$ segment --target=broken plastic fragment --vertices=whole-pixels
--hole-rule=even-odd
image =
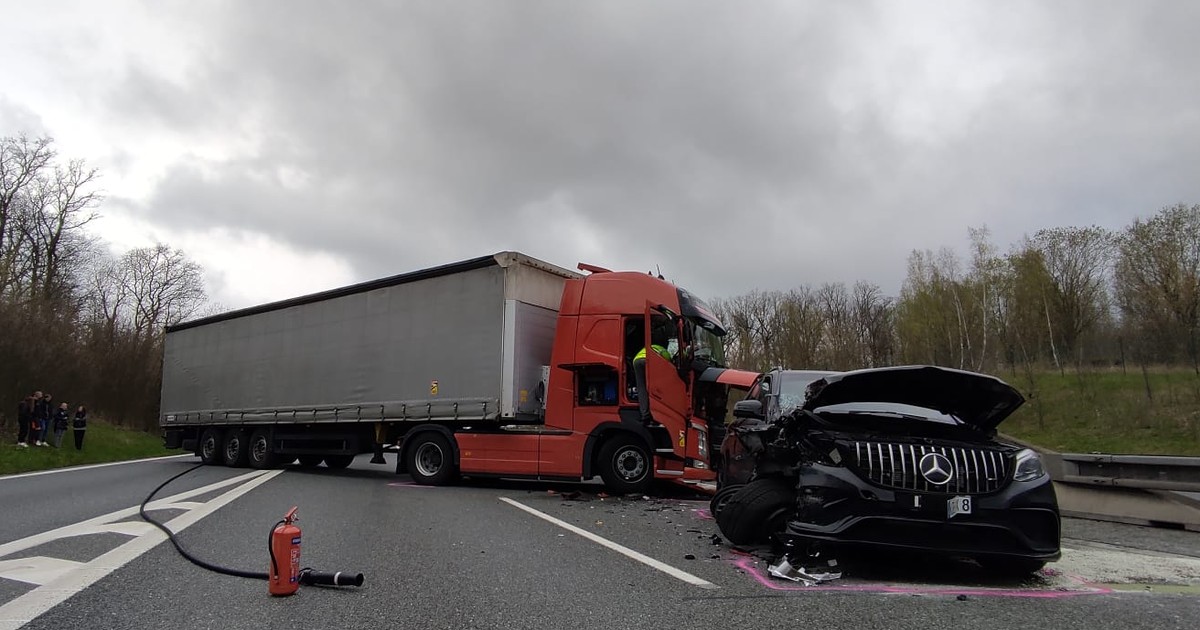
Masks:
[[[808,586],[815,586],[823,582],[841,578],[842,574],[835,568],[837,565],[836,560],[827,560],[823,566],[804,567],[793,565],[786,555],[779,559],[777,563],[768,567],[769,574],[774,577],[798,582]]]

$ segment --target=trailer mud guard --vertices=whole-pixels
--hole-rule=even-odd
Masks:
[[[644,425],[640,421],[623,418],[621,422],[605,422],[594,428],[586,440],[583,451],[584,456],[583,461],[582,478],[586,480],[594,477],[593,463],[601,443],[605,438],[613,434],[623,432],[634,434],[643,439],[649,448],[653,449],[653,442],[652,437]]]
[[[453,454],[453,461],[456,468],[460,463],[460,456],[459,447],[452,431],[445,426],[434,424],[422,424],[414,427],[405,433],[403,437],[402,446],[398,453],[396,470],[396,474],[402,474],[408,472],[406,466],[409,439],[425,432],[436,432],[442,434],[448,441],[451,447]]]

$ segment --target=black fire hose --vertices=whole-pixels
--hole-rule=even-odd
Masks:
[[[203,560],[193,555],[183,547],[174,533],[162,523],[150,517],[145,508],[156,494],[174,480],[205,465],[201,463],[177,474],[160,484],[144,499],[139,508],[141,518],[162,530],[179,553],[190,562],[205,569],[221,574],[252,579],[269,580],[269,573],[248,571],[223,567]],[[330,573],[316,571],[310,568],[302,568],[299,574],[299,582],[306,585],[361,586],[365,579],[361,573],[353,574],[341,572]],[[278,567],[268,532],[268,548],[272,564],[278,574]],[[272,533],[279,524],[285,521],[278,521],[271,529]]]

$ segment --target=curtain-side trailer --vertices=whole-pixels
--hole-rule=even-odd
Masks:
[[[747,386],[754,374],[721,368],[721,325],[703,302],[660,278],[633,272],[613,272],[581,263],[581,274],[514,252],[486,256],[170,326],[166,332],[160,421],[168,447],[192,450],[206,463],[267,468],[294,462],[307,466],[346,467],[358,453],[374,452],[373,462],[383,463],[384,444],[397,446],[397,471],[407,471],[420,483],[447,483],[461,475],[580,480],[599,475],[615,490],[641,490],[653,478],[709,480],[708,434],[722,426],[727,385]],[[676,352],[669,360],[655,353],[646,363],[650,419],[639,414],[632,356],[650,342],[651,330],[670,330]]]

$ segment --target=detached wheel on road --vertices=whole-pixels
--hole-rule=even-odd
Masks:
[[[324,457],[324,461],[327,467],[334,469],[343,469],[348,467],[354,460],[354,455],[332,455]]]
[[[728,503],[731,498],[745,485],[743,484],[735,484],[722,487],[710,500],[710,513],[715,520],[718,515]]]
[[[223,443],[221,433],[218,429],[210,428],[204,431],[199,442],[198,451],[202,463],[210,465],[218,465],[223,463]]]
[[[245,431],[239,430],[229,430],[226,436],[223,449],[225,464],[230,467],[245,467],[248,465],[249,453],[249,439]]]
[[[772,535],[783,530],[795,509],[795,491],[791,484],[781,478],[766,478],[752,481],[736,491],[720,509],[716,517],[719,528],[728,541],[736,545],[749,545],[769,542]]]
[[[299,463],[302,467],[309,468],[314,468],[320,465],[324,458],[320,455],[314,455],[308,454],[306,455],[299,455],[298,458]]]
[[[447,485],[455,479],[457,473],[450,443],[443,435],[431,431],[422,433],[413,438],[407,450],[407,469],[413,480],[417,483],[425,485]]]
[[[249,445],[249,464],[255,469],[270,469],[279,465],[278,458],[272,448],[272,433],[270,429],[263,428],[254,431],[250,438]]]
[[[634,435],[624,434],[612,438],[603,445],[599,454],[599,473],[605,484],[610,490],[620,493],[640,493],[647,489],[652,478],[653,459],[643,441]]]

